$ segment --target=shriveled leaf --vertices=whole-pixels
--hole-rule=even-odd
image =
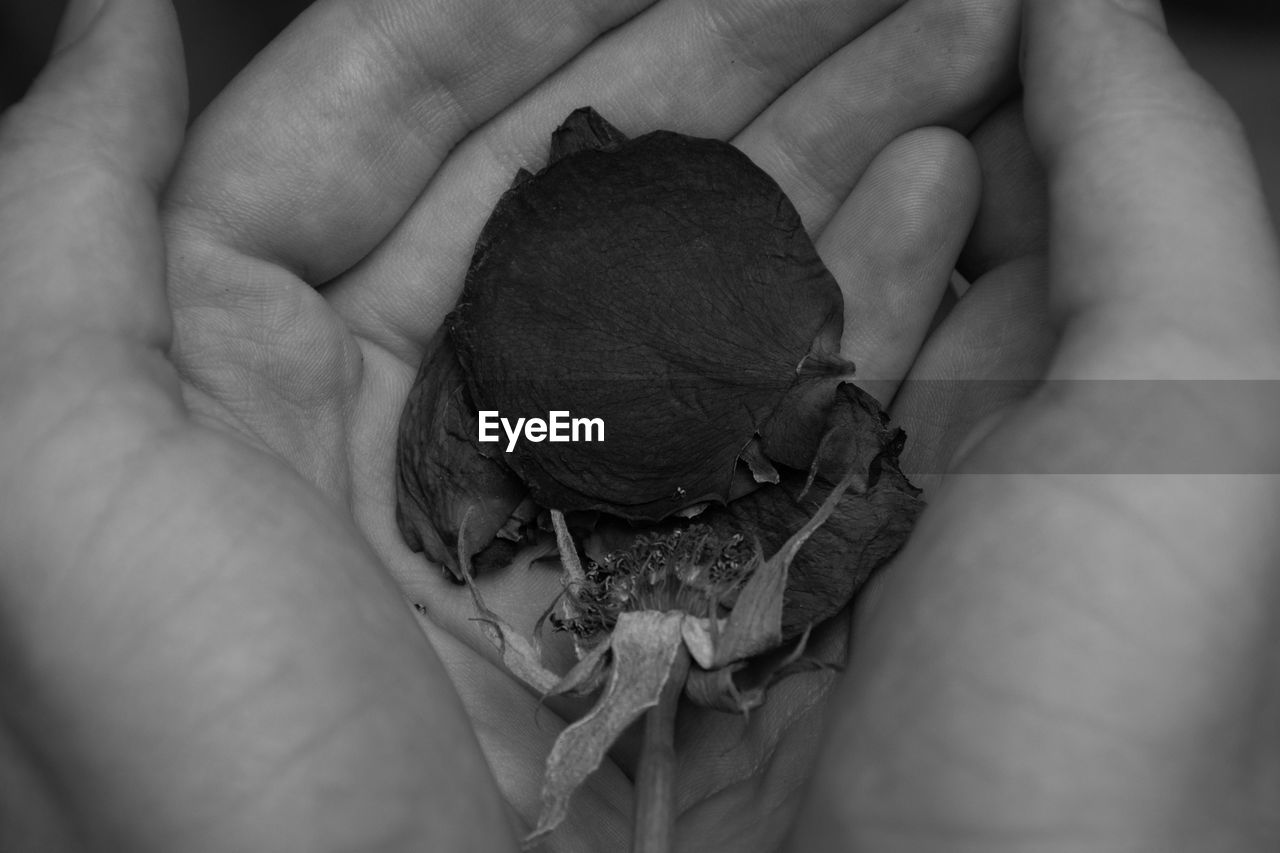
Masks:
[[[504,667],[522,682],[542,695],[549,695],[567,691],[557,690],[563,679],[542,665],[540,648],[491,611],[487,611],[476,619],[493,645],[499,650]]]
[[[521,681],[543,695],[551,694],[561,682],[562,678],[542,665],[540,648],[536,641],[526,637],[486,606],[472,575],[466,545],[469,533],[469,517],[464,517],[459,562],[461,575],[468,588],[478,615],[475,620],[480,626],[485,635],[499,652],[504,667]]]
[[[756,567],[738,596],[723,630],[715,640],[713,657],[707,668],[715,668],[768,651],[780,645],[783,640],[783,617],[790,566],[803,546],[831,517],[855,475],[852,471],[832,489],[809,519],[802,524],[773,555]]]
[[[682,624],[682,637],[694,663],[703,668],[715,667],[716,648],[717,640],[724,629],[725,619],[718,619],[713,622],[710,618],[688,616]]]
[[[604,682],[607,676],[612,644],[612,636],[608,635],[600,643],[585,654],[558,682],[548,694],[550,696],[585,696],[597,690]]]
[[[737,661],[731,664],[712,670],[699,669],[691,670],[686,680],[685,693],[692,703],[701,707],[733,713],[746,713],[762,704],[767,696],[765,686],[739,687],[735,680],[736,674],[747,666],[746,661]]]
[[[795,673],[837,669],[830,664],[804,655],[808,638],[807,631],[795,643],[793,648],[781,647],[747,660],[736,661],[714,670],[692,669],[687,677],[685,694],[694,705],[743,715],[764,703],[769,688],[784,677]]]
[[[783,616],[783,637],[792,636],[831,617],[845,606],[875,571],[887,563],[904,545],[924,505],[917,491],[895,465],[887,466],[875,485],[864,494],[848,492],[837,506],[832,522],[817,531],[793,561]],[[793,504],[802,511],[823,495],[826,487],[817,487],[803,499],[796,499]]]
[[[542,792],[543,809],[536,828],[525,840],[526,847],[533,844],[563,822],[573,793],[600,764],[609,748],[624,730],[649,708],[656,705],[681,649],[681,625],[684,615],[676,612],[637,611],[622,614],[612,635],[611,643],[613,659],[608,686],[593,709],[585,716],[562,731],[548,757]]]
[[[546,418],[552,410],[604,421],[604,442],[519,442],[506,459],[542,505],[563,510],[596,509],[634,520],[657,521],[687,506],[728,500],[739,454],[801,378],[798,367],[816,352],[836,353],[844,320],[839,287],[820,261],[794,208],[773,180],[730,144],[660,130],[629,141],[598,127],[586,135],[603,143],[559,145],[562,157],[505,193],[481,235],[458,307],[448,321],[476,405],[509,418]],[[787,448],[792,431],[808,438],[815,430],[805,419],[822,418],[821,406],[810,406],[778,421],[773,443]],[[600,125],[599,116],[576,124]]]

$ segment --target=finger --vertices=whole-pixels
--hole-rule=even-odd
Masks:
[[[958,271],[972,282],[995,269],[1018,258],[1046,254],[1048,238],[1048,205],[1044,171],[1031,147],[1023,119],[1020,99],[1007,103],[984,120],[970,135],[982,172],[982,197],[972,232],[957,265]]]
[[[156,386],[171,374],[157,352],[165,336],[162,259],[155,193],[181,135],[184,84],[173,10],[162,0],[104,0],[94,12],[77,3],[61,38],[62,50],[0,132],[0,468],[0,601],[3,607],[3,740],[19,743],[24,766],[3,775],[48,787],[59,820],[80,847],[87,832],[108,849],[368,849],[390,837],[413,838],[421,849],[507,849],[500,802],[447,680],[357,532],[318,495],[272,460],[192,424]],[[17,800],[5,789],[3,810]]]
[[[932,3],[916,1],[907,4],[819,66],[775,101],[733,141],[779,182],[797,207],[810,234],[820,231],[873,157],[892,139],[914,128],[932,125],[950,126],[965,132],[1006,95],[1014,86],[1014,56],[1020,4],[1001,0]]]
[[[155,192],[180,141],[185,91],[176,23],[169,4],[160,0],[78,0],[67,8],[53,56],[24,99],[0,118],[0,365],[0,447],[5,475],[0,481],[0,542],[8,548],[0,579],[4,601],[23,604],[6,608],[7,640],[19,649],[53,619],[27,603],[83,567],[85,553],[74,546],[93,535],[95,556],[101,546],[104,512],[78,514],[79,504],[92,491],[86,476],[114,454],[137,452],[139,425],[168,427],[179,416],[158,352],[167,334]],[[58,481],[69,485],[61,500],[49,499]],[[47,560],[47,550],[60,551],[66,562]],[[78,445],[66,436],[85,430]]]
[[[845,309],[843,352],[855,362],[857,383],[886,403],[891,399],[921,345],[942,296],[977,207],[979,192],[978,170],[972,150],[962,136],[943,128],[928,128],[911,132],[894,141],[875,159],[815,245],[843,290]]]
[[[287,268],[309,282],[320,283],[345,268],[378,242],[422,189],[443,158],[461,138],[608,29],[618,25],[653,0],[585,0],[574,2],[497,0],[428,2],[325,0],[310,7],[238,77],[197,122],[170,196],[174,219],[197,231],[210,232],[218,245]]]
[[[536,169],[544,165],[550,132],[572,109],[590,103],[628,135],[663,127],[700,136],[731,137],[776,96],[818,62],[867,29],[902,1],[886,0],[851,5],[845,0],[755,0],[746,4],[660,3],[596,44],[458,148],[407,217],[371,257],[325,292],[333,304],[357,331],[415,363],[423,341],[452,305],[464,277],[476,238],[496,201],[521,166]]]
[[[1046,164],[1053,208],[1054,301],[1064,320],[1090,320],[1068,330],[1060,371],[1070,370],[1074,379],[1086,376],[1280,376],[1276,357],[1257,351],[1255,341],[1273,342],[1280,325],[1276,250],[1257,176],[1238,122],[1220,98],[1190,69],[1164,33],[1156,2],[1113,2],[1029,2],[1025,37],[1027,118],[1032,139]],[[1194,346],[1170,346],[1174,334]],[[1168,333],[1152,335],[1155,319]]]
[[[909,3],[893,15],[891,32],[864,50],[847,53],[840,46],[861,41],[894,3],[847,5],[830,0],[810,0],[797,10],[795,4],[753,4],[729,26],[709,17],[701,5],[660,5],[594,48],[459,150],[404,222],[377,253],[327,293],[336,308],[360,332],[414,362],[421,344],[456,299],[480,227],[518,166],[538,168],[545,157],[548,129],[577,105],[592,104],[629,134],[664,127],[700,136],[731,137],[823,59],[834,65],[812,90],[813,112],[801,118],[799,106],[791,110],[812,145],[836,151],[836,136],[846,143],[847,157],[839,175],[826,174],[836,191],[825,191],[829,215],[876,152],[902,129],[925,126],[964,110],[955,105],[973,95],[968,82],[956,84],[946,63],[928,65],[918,77],[899,74],[910,82],[889,99],[877,95],[859,121],[875,129],[867,146],[847,145],[857,111],[850,97],[837,97],[838,79],[865,79],[867,86],[854,92],[872,91],[894,64],[886,55],[919,49],[911,39],[946,41],[946,29],[966,18],[935,13],[936,4]],[[970,28],[998,30],[1003,19],[968,7]],[[793,191],[800,185],[782,173],[784,190]],[[1006,33],[1005,57],[1012,55],[1011,33]]]
[[[893,416],[909,436],[901,461],[915,484],[931,494],[954,459],[1010,407],[1026,399],[1042,379],[1058,337],[1050,321],[1045,256],[1048,224],[1043,171],[1029,146],[1019,104],[1012,101],[985,119],[970,137],[982,172],[981,200],[973,228],[957,266],[973,282],[927,341],[893,404]]]
[[[90,332],[129,338],[160,349],[168,337],[168,320],[163,294],[156,191],[167,175],[179,145],[185,116],[185,81],[176,24],[170,5],[162,0],[78,0],[69,7],[53,58],[22,101],[5,113],[0,128],[0,339],[8,346],[34,345],[46,350]]]
[[[991,847],[1054,847],[1087,831],[1093,846],[1204,846],[1210,834],[1232,837],[1231,818],[1207,818],[1205,837],[1187,838],[1183,805],[1194,800],[1203,814],[1232,815],[1258,785],[1253,765],[1218,760],[1256,740],[1257,684],[1273,645],[1275,482],[1266,477],[1169,476],[1180,460],[1165,458],[1157,476],[1126,476],[1125,457],[1139,444],[1165,449],[1169,433],[1193,432],[1219,444],[1218,412],[1186,405],[1155,412],[1140,405],[1112,408],[1134,383],[1057,384],[1005,420],[964,464],[967,472],[943,484],[871,608],[845,686],[846,708],[816,780],[808,841],[836,835],[873,847],[925,850],[955,849],[955,837]],[[1053,365],[1059,376],[1238,375],[1249,348],[1267,372],[1275,371],[1274,252],[1239,134],[1159,32],[1155,5],[1137,0],[1032,0],[1027,5],[1027,108],[1030,133],[1046,163],[1053,214],[1050,280],[1067,338]],[[1206,771],[1218,780],[1206,803],[1201,796]]]
[[[1007,262],[973,283],[925,344],[893,401],[892,416],[908,435],[902,458],[903,469],[917,486],[931,494],[957,457],[986,427],[1015,404],[1026,399],[1042,379],[1058,338],[1049,318],[1044,257],[1032,254]]]

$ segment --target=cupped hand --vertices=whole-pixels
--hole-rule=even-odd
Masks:
[[[364,532],[427,618],[423,622],[460,691],[509,801],[528,820],[540,809],[541,765],[564,721],[498,667],[466,595],[404,548],[393,525],[391,451],[397,417],[424,345],[457,296],[478,230],[519,167],[538,168],[546,156],[549,133],[570,110],[589,103],[629,134],[657,127],[732,139],[784,185],[849,298],[848,347],[860,370],[887,397],[910,363],[934,311],[977,202],[976,169],[970,152],[955,133],[917,128],[946,123],[966,128],[1003,96],[1012,73],[1014,4],[975,4],[945,12],[923,5],[825,3],[734,6],[603,3],[597,8],[486,3],[465,18],[407,4],[321,6],[302,20],[198,123],[167,199],[174,272],[175,358],[200,391],[190,404],[204,416],[251,433],[332,495],[349,503]],[[817,741],[819,700],[831,677],[794,678],[750,723],[720,714],[681,714],[682,839],[734,849],[771,849],[785,827]],[[552,842],[566,849],[615,847],[628,836],[631,804],[630,767],[621,755],[597,774]],[[527,631],[559,591],[555,572],[495,574],[481,584],[488,606]],[[207,322],[212,302],[234,333]],[[277,117],[275,135],[255,121],[264,112]],[[205,315],[184,323],[184,299]]]
[[[1280,842],[1279,575],[1280,445],[1273,426],[1280,411],[1280,268],[1276,239],[1238,121],[1176,53],[1152,0],[1030,0],[1025,7],[1023,66],[1026,132],[1016,109],[999,113],[975,133],[986,193],[964,261],[975,283],[921,353],[893,408],[924,439],[913,462],[925,472],[944,472],[920,524],[863,608],[821,762],[792,846],[799,851],[1266,851]],[[1048,220],[1028,191],[1042,162],[1047,182]],[[973,422],[967,438],[929,428],[947,420]],[[1037,314],[1051,334],[1032,334]]]
[[[64,26],[61,49],[24,103],[5,116],[0,181],[4,372],[2,574],[6,649],[5,741],[15,835],[34,846],[81,842],[117,849],[508,849],[536,815],[542,762],[564,719],[498,667],[465,595],[400,543],[393,523],[392,437],[422,346],[457,296],[477,231],[518,167],[542,163],[550,130],[573,108],[589,103],[629,134],[660,127],[733,140],[789,192],[848,298],[846,347],[871,389],[888,401],[919,350],[977,205],[977,164],[960,135],[993,107],[1011,87],[1017,3],[808,2],[317,2],[193,124],[156,214],[156,199],[182,138],[182,70],[171,12],[160,0],[76,0]],[[793,677],[752,719],[688,714],[681,737],[681,842],[697,849],[771,850],[788,828],[816,748],[829,674]],[[611,850],[627,837],[632,802],[624,755],[598,772],[550,844],[560,850]],[[483,584],[489,606],[527,627],[557,589],[554,573],[498,574]],[[839,656],[844,622],[829,630],[818,651]]]

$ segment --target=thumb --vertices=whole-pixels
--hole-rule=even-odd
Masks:
[[[0,122],[0,338],[9,349],[58,340],[90,329],[162,346],[169,331],[162,284],[162,252],[155,197],[172,167],[182,140],[186,109],[185,71],[175,16],[167,0],[71,0],[52,57],[23,100],[6,111]]]
[[[1280,375],[1280,263],[1260,184],[1239,122],[1225,103],[1187,64],[1166,34],[1158,0],[1027,0],[1024,31],[1024,79],[1028,130],[1048,172],[1051,210],[1051,296],[1064,329],[1063,352],[1051,375],[1057,378],[1275,378]]]
[[[15,110],[10,129],[31,144],[59,141],[62,155],[77,154],[99,162],[155,187],[167,177],[180,146],[186,117],[186,74],[176,16],[169,0],[70,0],[58,30],[51,58],[22,103]]]
[[[1223,474],[1277,469],[1271,382],[1050,382],[994,426],[936,492],[909,541],[864,609],[811,793],[801,849],[845,849],[839,838],[882,851],[1275,849],[1269,785],[1276,768],[1243,757],[1275,754],[1274,701],[1277,516],[1277,478]],[[1059,379],[1279,376],[1276,248],[1238,122],[1184,62],[1166,36],[1155,0],[1026,0],[1024,83],[1027,128],[1046,168],[1050,192],[1050,297],[1064,331],[1050,374]]]

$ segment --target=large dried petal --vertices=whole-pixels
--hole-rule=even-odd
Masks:
[[[812,439],[825,411],[808,400],[785,418],[773,418],[777,406],[801,381],[827,385],[853,367],[835,356],[841,334],[842,308],[839,288],[818,257],[795,210],[775,182],[729,143],[659,131],[625,142],[617,132],[596,129],[585,145],[563,145],[564,155],[536,175],[519,181],[503,196],[479,239],[462,298],[449,323],[476,405],[507,418],[546,418],[551,411],[604,420],[605,442],[519,442],[506,459],[542,505],[563,510],[598,509],[635,520],[657,520],[693,503],[727,501],[740,452],[761,432],[766,446],[787,457],[812,456]]]

